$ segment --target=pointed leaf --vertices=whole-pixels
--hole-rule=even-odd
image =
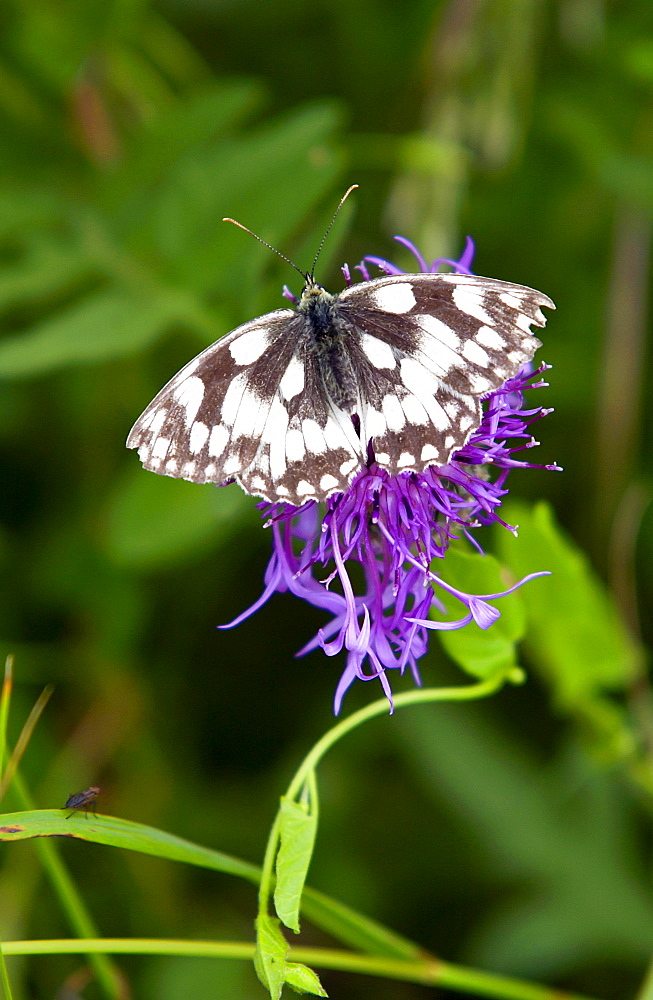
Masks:
[[[286,983],[296,992],[302,994],[308,993],[314,995],[322,997],[327,997],[328,995],[322,986],[318,976],[312,969],[300,963],[292,963],[290,962],[286,964]]]
[[[317,815],[306,804],[282,798],[280,813],[280,845],[276,862],[277,879],[275,888],[274,899],[276,911],[285,925],[297,933],[299,932],[299,911],[302,893],[311,859],[315,841],[317,826]]]
[[[278,920],[265,914],[260,914],[257,918],[256,924],[257,936],[257,947],[254,962],[257,975],[262,984],[269,990],[272,1000],[279,1000],[285,979],[288,945],[281,932]]]

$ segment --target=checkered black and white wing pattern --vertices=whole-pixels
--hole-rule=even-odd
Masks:
[[[335,297],[308,281],[298,308],[278,310],[243,325],[196,357],[165,386],[133,426],[126,445],[137,449],[144,466],[155,472],[196,482],[222,484],[235,479],[245,491],[273,502],[284,501],[296,505],[344,491],[371,454],[390,472],[419,471],[432,464],[444,465],[481,422],[481,397],[499,387],[532,357],[539,344],[529,327],[546,323],[539,307],[554,305],[545,295],[528,288],[476,276],[409,274],[358,283]]]
[[[352,340],[352,360],[361,388],[361,438],[372,441],[377,463],[394,473],[407,470],[420,471],[430,464],[444,465],[481,422],[481,397],[497,389],[531,359],[541,342],[530,332],[530,325],[545,326],[541,306],[555,308],[550,298],[530,288],[483,277],[451,274],[417,274],[389,277],[353,285],[338,296],[339,313],[344,323],[357,331]]]
[[[235,480],[249,493],[274,502],[285,500],[296,505],[346,489],[355,469],[363,463],[362,447],[350,417],[327,403],[311,347],[311,331],[304,316],[292,309],[281,309],[245,324],[214,344],[185,366],[157,395],[136,422],[129,435],[126,446],[137,449],[144,467],[154,472],[199,483],[220,484]]]

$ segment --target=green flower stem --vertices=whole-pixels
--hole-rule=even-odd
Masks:
[[[289,956],[291,960],[340,971],[346,971],[449,989],[484,997],[506,1000],[592,1000],[585,996],[504,976],[476,970],[434,959],[411,962],[356,954],[332,949],[292,947]],[[14,941],[4,943],[3,948],[5,956],[48,954],[81,954],[88,953],[158,955],[250,960],[254,957],[255,944],[235,942],[212,942],[166,939],[119,939]]]
[[[320,761],[332,746],[350,732],[371,719],[388,713],[388,701],[383,697],[338,723],[319,740],[304,759],[288,787],[287,796],[294,799],[310,773],[314,771]],[[410,691],[393,697],[394,710],[415,704],[474,700],[489,696],[502,687],[506,679],[506,675],[502,672],[496,676],[476,684],[462,686],[439,688],[429,688]]]
[[[318,741],[304,759],[289,785],[286,795],[288,799],[295,800],[308,780],[313,785],[315,768],[331,747],[350,732],[369,720],[388,712],[388,701],[384,697],[374,702],[335,725]],[[393,697],[395,710],[410,705],[424,703],[474,700],[491,695],[504,685],[506,676],[503,672],[487,680],[469,685],[444,688],[431,688],[412,691]],[[267,913],[273,880],[274,865],[279,843],[280,816],[278,812],[269,834],[262,870],[259,893],[259,917]]]

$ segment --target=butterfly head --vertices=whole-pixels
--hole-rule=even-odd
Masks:
[[[317,283],[311,275],[305,275],[305,283],[301,296],[299,309],[306,308],[312,301],[325,299],[332,300],[333,296],[325,290],[322,286]]]

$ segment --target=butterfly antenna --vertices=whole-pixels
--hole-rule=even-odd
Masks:
[[[291,266],[301,275],[306,283],[309,279],[309,275],[304,272],[291,260],[277,249],[268,243],[255,233],[239,222],[230,218],[223,218],[222,221],[231,223],[251,235],[259,242],[276,254]]]
[[[312,283],[314,280],[314,273],[317,262],[327,238],[343,205],[349,196],[359,185],[355,184],[350,186],[341,199],[337,207],[317,250],[311,269],[307,277]]]

